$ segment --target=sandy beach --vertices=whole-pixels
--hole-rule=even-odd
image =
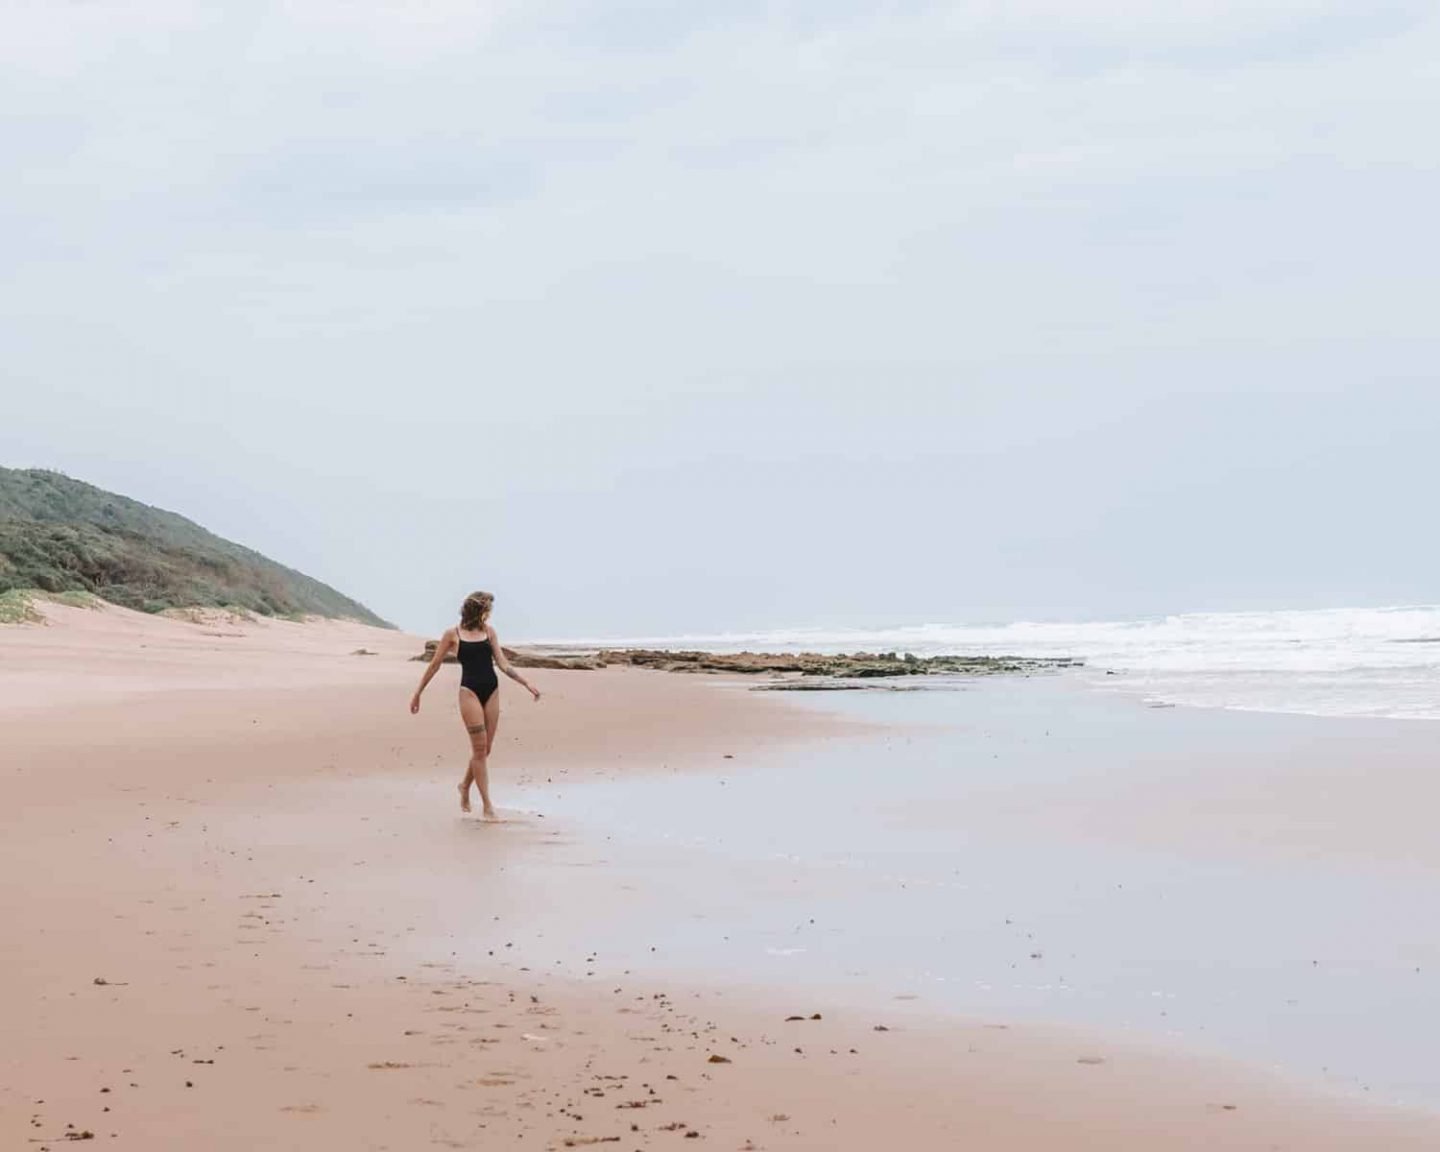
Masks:
[[[1034,1022],[881,1012],[830,992],[713,986],[658,967],[616,974],[568,941],[527,946],[523,963],[507,957],[535,899],[583,923],[637,898],[687,916],[687,893],[660,869],[607,887],[604,845],[594,844],[582,883],[562,884],[546,861],[585,834],[515,795],[665,775],[717,773],[796,749],[874,736],[873,728],[769,694],[730,690],[712,680],[625,669],[531,674],[546,696],[537,706],[509,692],[490,770],[501,823],[461,817],[453,801],[465,740],[452,705],[453,669],[432,686],[418,719],[406,711],[421,639],[346,623],[148,618],[125,610],[47,607],[48,623],[0,628],[0,912],[7,930],[0,1007],[7,1037],[0,1072],[0,1145],[44,1149],[93,1138],[113,1148],[670,1148],[777,1149],[982,1148],[1003,1152],[1178,1149],[1413,1150],[1440,1148],[1440,1116],[1371,1105],[1244,1065]],[[1125,825],[1133,791],[1095,805],[1057,790],[1036,817],[1104,836]],[[1205,814],[1154,779],[1144,803],[1188,837]],[[1339,856],[1386,824],[1372,795],[1355,829],[1316,842]],[[1216,795],[1214,810],[1237,804],[1233,780]],[[1329,815],[1312,798],[1305,810],[1324,827]]]

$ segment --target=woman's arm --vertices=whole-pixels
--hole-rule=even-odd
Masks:
[[[496,665],[510,678],[525,687],[536,701],[540,700],[541,693],[510,665],[503,648],[493,627],[487,626],[487,631]]]
[[[456,629],[447,629],[438,642],[433,656],[425,670],[410,703],[410,711],[417,714],[420,709],[421,695],[431,680],[439,670],[445,658],[456,645]]]

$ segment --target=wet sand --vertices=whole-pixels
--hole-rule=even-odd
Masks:
[[[45,1148],[93,1137],[115,1148],[557,1148],[578,1146],[869,1149],[884,1141],[912,1148],[1063,1149],[1416,1149],[1440,1147],[1440,1120],[1311,1092],[1250,1069],[1000,1020],[927,1020],[834,1001],[690,984],[656,972],[583,975],[585,956],[554,956],[564,977],[506,959],[508,937],[537,892],[514,878],[566,837],[543,812],[514,810],[498,826],[459,816],[452,797],[464,747],[448,673],[432,686],[419,719],[404,710],[418,672],[415,639],[348,625],[161,621],[122,612],[55,609],[53,626],[0,628],[0,789],[0,914],[6,927],[0,1006],[7,1041],[0,1062],[0,1145]],[[705,772],[786,741],[847,740],[856,728],[768,694],[733,693],[690,678],[622,671],[532,674],[547,697],[537,706],[508,692],[491,775],[502,814],[521,788],[660,772]],[[581,886],[549,885],[543,899],[594,916],[594,875]],[[451,957],[436,940],[459,922],[468,932]],[[646,899],[667,895],[667,876],[652,876]],[[473,934],[489,925],[492,945],[477,955]],[[668,890],[677,917],[687,914],[685,891]]]
[[[1072,676],[995,678],[919,692],[805,693],[804,703],[882,728],[872,734],[770,754],[759,748],[712,771],[531,789],[529,801],[568,835],[514,883],[543,891],[545,879],[595,891],[580,907],[604,906],[605,916],[553,915],[533,899],[512,951],[527,962],[589,945],[608,970],[683,972],[693,980],[812,991],[849,1004],[918,1011],[1093,1029],[1265,1065],[1307,1082],[1381,1102],[1440,1110],[1440,1072],[1431,1057],[1440,1016],[1440,932],[1422,910],[1440,898],[1432,847],[1408,809],[1386,823],[1385,836],[1367,836],[1382,805],[1423,807],[1431,759],[1427,725],[1147,707],[1130,697],[1097,693]],[[1352,815],[1342,804],[1362,780],[1374,795]],[[673,888],[686,892],[686,916],[673,917]],[[1353,782],[1327,797],[1318,785],[1334,778]],[[456,932],[461,951],[481,945]]]

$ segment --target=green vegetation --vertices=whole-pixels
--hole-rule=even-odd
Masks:
[[[40,621],[41,615],[33,605],[36,599],[60,603],[71,607],[88,608],[96,607],[100,602],[99,598],[87,592],[67,591],[52,594],[38,589],[20,589],[16,588],[0,593],[0,624],[8,624]]]
[[[29,590],[13,589],[0,594],[0,624],[10,624],[32,622],[38,619],[32,603],[35,594]]]
[[[85,608],[94,608],[99,606],[100,598],[91,593],[80,591],[65,591],[60,593],[46,594],[46,598],[70,607]]]
[[[0,469],[0,623],[34,617],[31,595],[90,594],[129,608],[152,613],[198,606],[292,618],[314,615],[351,618],[375,625],[389,626],[362,605],[314,579],[213,534],[181,516],[139,503],[51,471]]]

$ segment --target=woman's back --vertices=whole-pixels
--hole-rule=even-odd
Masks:
[[[488,635],[479,640],[470,640],[464,637],[457,628],[456,632],[457,644],[457,658],[463,670],[467,670],[472,666],[489,666],[493,664],[493,652]]]
[[[482,640],[467,640],[457,628],[457,658],[462,670],[461,687],[471,690],[484,704],[498,687],[498,679],[494,664],[494,651],[488,634]]]

